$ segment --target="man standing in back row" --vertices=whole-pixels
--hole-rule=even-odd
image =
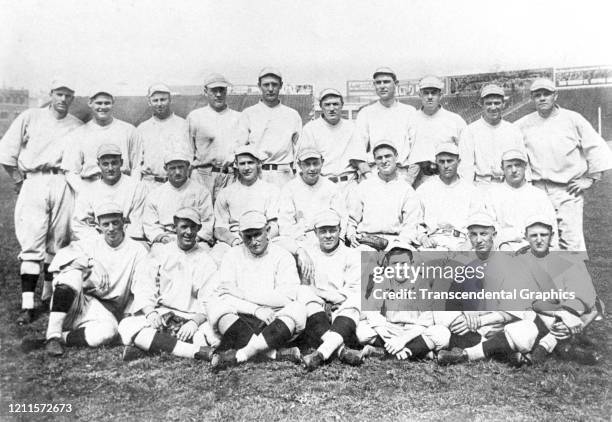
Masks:
[[[262,94],[261,100],[256,104],[244,110],[239,121],[240,133],[239,140],[241,144],[252,144],[263,154],[261,167],[263,180],[274,184],[280,188],[294,177],[293,166],[295,155],[294,150],[300,136],[302,128],[302,120],[297,111],[280,103],[279,95],[283,84],[281,72],[274,68],[266,67],[259,73],[258,84]]]
[[[530,87],[531,95],[537,110],[521,119],[516,123],[523,133],[533,176],[533,185],[547,192],[556,211],[559,228],[559,244],[562,249],[585,251],[586,247],[583,234],[583,216],[584,192],[602,177],[603,171],[612,169],[612,152],[605,142],[586,119],[576,112],[561,108],[556,104],[557,96],[556,88],[553,81],[546,79],[536,79]]]

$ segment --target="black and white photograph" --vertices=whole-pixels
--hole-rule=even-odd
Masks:
[[[516,1],[501,4],[482,0],[291,1],[201,0],[0,1],[0,307],[0,421],[370,421],[609,421],[612,417],[612,316],[612,51],[609,47],[612,6],[604,0]]]

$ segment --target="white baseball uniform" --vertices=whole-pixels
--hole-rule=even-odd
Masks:
[[[302,119],[296,110],[281,104],[271,108],[261,101],[258,103],[243,110],[239,120],[240,133],[238,141],[242,144],[253,144],[263,154],[268,157],[262,161],[262,178],[266,181],[273,183],[279,188],[294,177],[292,164],[295,160],[294,149],[299,139],[302,129]]]
[[[22,274],[40,274],[39,262],[42,262],[47,254],[54,254],[56,250],[68,243],[70,238],[70,218],[73,206],[73,197],[59,168],[66,143],[66,136],[83,124],[80,120],[69,114],[61,119],[57,119],[50,108],[27,109],[14,120],[0,141],[0,164],[18,169],[13,175],[17,183],[25,177],[15,208],[15,232],[21,248],[19,258],[22,262]]]
[[[559,228],[559,244],[563,249],[586,251],[583,233],[583,209],[584,199],[583,195],[574,196],[567,192],[567,184],[574,179],[590,174],[612,169],[612,152],[586,119],[576,112],[556,107],[548,118],[543,118],[534,112],[520,119],[517,124],[523,133],[533,175],[533,185],[546,191],[557,213]]]
[[[297,240],[302,240],[306,238],[307,234],[314,235],[313,219],[319,211],[330,208],[336,211],[341,217],[341,236],[344,236],[348,217],[343,193],[338,185],[323,177],[319,177],[318,181],[313,185],[307,185],[299,175],[285,185],[280,192],[278,217],[279,231],[280,236],[288,236]]]
[[[477,186],[486,188],[493,182],[501,183],[504,176],[501,165],[503,152],[514,149],[526,152],[522,133],[517,126],[502,119],[498,125],[491,125],[482,118],[466,126],[461,135],[459,145],[460,161],[458,169],[458,173],[464,180],[473,181]]]
[[[176,151],[183,151],[190,155],[193,155],[193,147],[190,141],[187,123],[184,119],[172,113],[170,116],[162,120],[154,116],[143,122],[135,130],[136,144],[140,146],[141,152],[140,163],[140,174],[148,190],[155,188],[167,180],[167,175],[164,166],[164,158],[169,152]]]
[[[101,179],[96,181],[80,194],[76,200],[72,221],[72,235],[74,239],[82,239],[88,236],[97,235],[97,217],[94,212],[101,204],[112,203],[119,205],[123,211],[123,216],[126,222],[125,231],[127,235],[135,239],[142,239],[144,235],[141,221],[146,195],[146,189],[144,185],[133,177],[126,175],[121,175],[120,179],[113,185],[109,185]]]
[[[164,234],[175,233],[174,224],[174,215],[177,210],[186,207],[193,207],[197,209],[202,221],[202,227],[198,233],[198,238],[205,241],[211,241],[214,221],[211,196],[208,190],[200,184],[188,178],[181,187],[176,188],[167,182],[149,192],[146,197],[142,219],[144,233],[149,242],[157,242]]]
[[[234,160],[233,152],[240,140],[239,121],[241,113],[227,107],[219,113],[208,105],[191,111],[187,117],[190,138],[195,150],[195,160],[193,164],[194,169],[192,176],[210,190],[213,195],[213,202],[215,201],[219,191],[233,180],[233,170],[231,166],[223,172],[223,167]]]

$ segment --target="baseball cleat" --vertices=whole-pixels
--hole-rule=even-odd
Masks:
[[[450,350],[441,350],[438,354],[438,365],[449,365],[467,362],[468,361],[468,357],[464,350],[465,349],[457,348],[459,347],[455,347]]]
[[[213,354],[211,361],[211,368],[213,371],[217,371],[225,369],[233,366],[237,366],[238,364],[236,357],[236,350],[229,350]]]
[[[46,341],[46,343],[45,348],[46,352],[49,356],[56,357],[62,356],[64,353],[64,348],[59,338],[51,338]]]
[[[293,347],[289,348],[281,348],[277,350],[276,357],[276,361],[287,361],[292,362],[297,364],[301,363],[302,359],[301,353],[298,347]]]
[[[342,347],[338,353],[338,357],[341,362],[353,366],[360,366],[363,362],[362,356],[360,351],[346,347]]]
[[[381,359],[385,358],[386,354],[386,353],[385,349],[381,347],[377,347],[370,345],[365,345],[361,351],[361,357],[362,359],[369,358],[376,358]]]
[[[526,355],[529,364],[534,365],[539,365],[543,363],[543,362],[547,360],[549,354],[547,350],[543,346],[538,344],[533,350],[532,352]]]
[[[602,360],[602,356],[594,350],[589,350],[576,344],[565,342],[559,344],[555,349],[556,355],[561,359],[575,361],[584,365],[597,365]]]
[[[33,321],[35,316],[34,311],[33,309],[22,309],[19,315],[16,320],[17,324],[21,326],[29,324]]]
[[[23,338],[21,344],[21,348],[22,352],[27,353],[31,351],[41,349],[45,346],[46,340],[47,339],[41,338]]]
[[[323,365],[324,361],[323,355],[319,351],[315,351],[311,353],[304,356],[302,360],[304,368],[309,372],[310,372]]]
[[[195,353],[194,358],[194,359],[198,360],[202,360],[207,362],[211,362],[215,350],[213,347],[207,346],[202,346],[199,351]]]
[[[127,362],[135,360],[142,358],[146,356],[146,352],[139,348],[134,346],[126,345],[123,350],[121,357],[124,362]]]

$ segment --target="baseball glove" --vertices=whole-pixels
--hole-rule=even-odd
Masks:
[[[374,235],[370,235],[364,234],[358,239],[360,244],[364,244],[373,248],[379,251],[385,250],[388,244],[388,240],[382,237]]]
[[[160,327],[159,332],[167,333],[177,338],[177,334],[180,329],[188,320],[182,317],[176,315],[172,312],[168,312],[162,316],[162,327]]]

